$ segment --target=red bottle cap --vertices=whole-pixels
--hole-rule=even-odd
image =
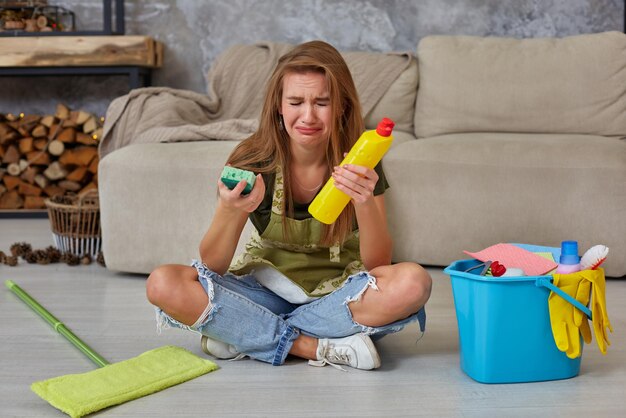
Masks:
[[[379,135],[384,137],[388,137],[391,135],[393,127],[395,126],[395,124],[391,119],[387,118],[383,118],[379,123],[376,129],[376,131]]]

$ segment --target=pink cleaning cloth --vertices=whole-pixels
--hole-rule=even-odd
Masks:
[[[538,255],[514,245],[505,243],[500,243],[474,253],[466,251],[463,252],[481,261],[496,261],[508,268],[510,267],[519,268],[523,270],[527,276],[544,275],[557,267],[556,263]]]

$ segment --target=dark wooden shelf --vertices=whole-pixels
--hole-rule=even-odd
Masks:
[[[33,76],[62,76],[117,75],[124,75],[128,76],[128,84],[130,89],[150,86],[152,82],[152,68],[137,66],[71,66],[65,67],[47,66],[45,67],[0,67],[0,77],[5,76],[16,76],[20,77]]]
[[[6,210],[0,209],[0,219],[21,219],[48,218],[48,213],[46,209],[28,209],[10,210]]]

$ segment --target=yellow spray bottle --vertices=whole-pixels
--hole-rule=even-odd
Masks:
[[[392,131],[395,122],[387,118],[383,118],[376,129],[364,132],[354,145],[342,162],[341,165],[349,164],[360,165],[373,168],[377,165],[389,148],[393,140]],[[308,210],[314,218],[325,224],[333,224],[350,200],[349,196],[335,187],[334,181],[331,177],[322,189],[311,203]]]

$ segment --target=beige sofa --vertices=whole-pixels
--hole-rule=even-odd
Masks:
[[[432,36],[421,39],[414,62],[401,73],[366,118],[368,128],[372,128],[385,115],[397,121],[394,143],[383,162],[391,187],[387,193],[388,218],[394,241],[394,261],[409,260],[426,265],[444,266],[464,256],[462,250],[479,250],[498,242],[518,242],[559,247],[561,240],[578,240],[582,251],[594,244],[605,244],[611,249],[605,270],[609,276],[626,276],[626,74],[626,36],[618,31],[556,39],[516,39],[451,36]],[[104,255],[109,269],[145,273],[162,263],[186,263],[197,255],[197,246],[212,217],[216,202],[216,183],[224,162],[237,141],[199,141],[170,143],[130,144],[103,157],[99,172]]]

